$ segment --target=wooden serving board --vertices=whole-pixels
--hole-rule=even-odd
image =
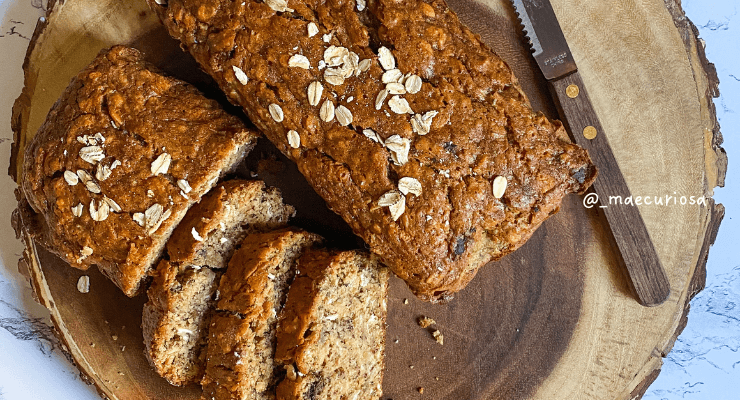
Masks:
[[[479,399],[638,399],[658,374],[662,361],[686,323],[689,299],[704,287],[706,257],[724,211],[710,199],[714,187],[723,184],[726,160],[711,98],[717,95],[718,82],[712,65],[706,61],[695,27],[686,19],[677,0],[551,0],[618,161],[634,196],[706,196],[706,205],[671,205],[639,207],[673,288],[669,299],[661,306],[646,309],[637,303],[612,249],[598,208],[585,209],[579,196],[568,196],[560,212],[545,223],[525,246],[513,254],[482,269],[473,282],[447,305],[431,305],[416,300],[399,279],[392,280],[388,324],[384,398]],[[76,271],[31,242],[20,221],[17,225],[28,247],[21,265],[28,269],[39,300],[50,310],[57,332],[85,376],[108,398],[132,400],[159,399],[198,399],[198,387],[174,388],[155,375],[144,358],[140,326],[143,297],[127,299],[96,271]],[[131,43],[167,72],[195,83],[212,96],[223,99],[193,63],[167,35],[142,0],[51,0],[47,17],[38,24],[25,61],[25,86],[13,109],[14,144],[10,174],[16,177],[23,149],[73,75],[89,63],[100,49],[119,43]],[[557,117],[545,84],[527,53],[513,10],[506,0],[449,0],[457,14],[512,66],[536,109]],[[342,248],[358,245],[344,224],[329,212],[292,166],[267,143],[260,143],[238,174],[258,177],[282,189],[288,202],[298,206],[297,224],[322,233]],[[442,347],[416,321],[422,314],[434,318],[445,339]],[[91,291],[84,295],[76,291],[77,278],[85,273],[91,277]]]

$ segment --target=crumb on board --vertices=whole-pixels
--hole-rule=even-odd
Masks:
[[[418,319],[418,323],[422,328],[426,328],[432,325],[436,324],[436,321],[431,318],[424,316],[423,316]]]
[[[433,336],[437,342],[441,345],[445,344],[444,343],[444,337],[442,333],[438,330],[435,329],[432,333]]]
[[[420,387],[417,389],[420,394],[423,394],[424,392],[424,388],[422,387]]]
[[[408,304],[409,302],[407,298],[406,297],[403,301],[403,304]]]

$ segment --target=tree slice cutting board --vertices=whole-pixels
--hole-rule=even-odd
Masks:
[[[689,299],[704,287],[706,257],[723,215],[723,207],[710,200],[714,186],[723,185],[726,160],[711,98],[717,95],[717,79],[712,65],[707,62],[697,31],[674,0],[551,0],[621,169],[634,196],[662,197],[664,204],[639,207],[671,283],[671,297],[661,306],[646,309],[637,303],[614,252],[598,208],[585,209],[580,196],[568,196],[559,214],[546,221],[526,245],[513,254],[482,269],[473,282],[446,306],[418,302],[399,279],[392,280],[389,307],[384,398],[479,399],[638,399],[659,373],[662,361],[686,323]],[[39,300],[49,309],[60,337],[85,376],[109,399],[199,399],[199,387],[173,388],[151,370],[144,357],[140,326],[143,297],[128,299],[96,271],[76,271],[33,243],[24,230],[22,221],[15,222],[28,248],[20,265],[28,271]],[[100,49],[119,43],[132,44],[168,73],[195,83],[209,95],[223,100],[211,83],[167,35],[142,0],[51,0],[47,17],[38,24],[25,61],[25,86],[12,111],[15,137],[10,174],[17,178],[23,150],[72,76],[89,63]],[[451,9],[511,65],[536,109],[557,117],[546,86],[529,56],[513,10],[506,0],[450,0]],[[257,176],[282,189],[287,201],[298,208],[297,224],[325,235],[339,247],[358,246],[341,220],[332,215],[291,165],[268,143],[262,142],[237,173],[246,177]],[[416,321],[421,315],[433,317],[445,338],[441,346]],[[84,295],[76,290],[77,279],[85,273],[91,277],[91,291]],[[680,205],[680,196],[706,197],[706,204]]]

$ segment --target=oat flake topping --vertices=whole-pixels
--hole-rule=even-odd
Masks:
[[[383,73],[381,79],[384,84],[393,83],[398,83],[399,81],[403,76],[402,72],[398,69],[392,69]]]
[[[288,64],[289,67],[295,67],[305,69],[307,70],[310,69],[310,62],[307,57],[303,56],[305,55],[296,54],[289,59]]]
[[[316,24],[312,22],[310,22],[307,28],[309,37],[312,37],[319,33],[319,30]]]
[[[399,191],[394,189],[382,195],[378,201],[378,205],[381,207],[388,207],[391,214],[393,220],[397,221],[400,216],[404,213],[405,209],[405,196]]]
[[[396,63],[395,59],[393,55],[389,49],[383,46],[378,51],[379,61],[381,65],[386,71],[391,70],[396,68]]]
[[[84,209],[84,205],[82,203],[78,203],[77,205],[71,208],[72,210],[72,214],[76,217],[81,217],[83,213]]]
[[[391,110],[395,113],[400,114],[412,114],[413,112],[409,105],[407,100],[395,94],[389,101],[389,106]]]
[[[233,69],[236,78],[242,85],[246,85],[248,82],[248,78],[244,71],[240,68],[236,66],[232,66],[232,71]]]
[[[290,147],[295,148],[299,148],[300,146],[300,137],[297,131],[293,130],[289,130],[287,134],[288,144],[289,142]]]
[[[191,192],[193,190],[192,189],[187,180],[183,179],[181,179],[177,181],[177,183],[178,187],[186,194]]]
[[[155,176],[161,174],[165,174],[168,172],[169,168],[172,158],[168,153],[161,153],[151,164],[151,173]]]
[[[103,152],[102,148],[98,146],[88,146],[80,149],[79,154],[80,158],[87,162],[91,164],[95,164],[99,162],[106,157]]]
[[[503,176],[497,176],[493,181],[492,187],[494,198],[500,199],[504,194],[507,187],[507,179]]]
[[[399,180],[398,187],[399,191],[405,195],[407,195],[410,193],[415,195],[420,196],[422,192],[422,187],[420,182],[416,179],[412,177],[404,177]]]
[[[319,104],[321,97],[323,93],[323,86],[319,81],[315,81],[309,84],[308,91],[308,98],[310,106],[316,106]]]
[[[335,113],[335,107],[333,101],[326,99],[320,109],[320,118],[325,122],[330,122],[334,119]]]
[[[64,174],[64,178],[67,183],[71,186],[75,186],[79,182],[79,178],[78,177],[74,172],[70,171],[65,171]]]
[[[395,164],[401,166],[408,162],[408,155],[410,148],[410,140],[402,137],[398,135],[394,135],[385,140],[385,145],[391,153],[391,157]]]
[[[353,116],[350,110],[343,105],[339,105],[336,109],[336,117],[341,126],[347,126],[353,122]]]
[[[191,231],[191,233],[193,237],[196,241],[203,242],[204,240],[204,238],[199,234],[195,228],[194,226]]]
[[[278,105],[274,103],[273,103],[268,106],[268,110],[273,120],[279,123],[283,121],[284,120],[284,116],[282,108]]]
[[[265,0],[265,4],[266,4],[272,9],[277,12],[293,12],[294,10],[290,8],[287,7],[287,0]]]

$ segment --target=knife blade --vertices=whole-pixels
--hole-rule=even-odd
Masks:
[[[612,151],[606,135],[590,100],[574,59],[551,4],[549,0],[511,0],[515,11],[519,17],[536,62],[547,80],[561,116],[576,143],[587,150],[600,172],[593,186],[598,198],[603,200],[613,196],[630,197],[631,193]],[[638,208],[632,205],[602,204],[600,208],[606,217],[614,242],[621,256],[621,262],[626,268],[638,301],[645,306],[655,306],[664,302],[670,294],[670,284]]]

